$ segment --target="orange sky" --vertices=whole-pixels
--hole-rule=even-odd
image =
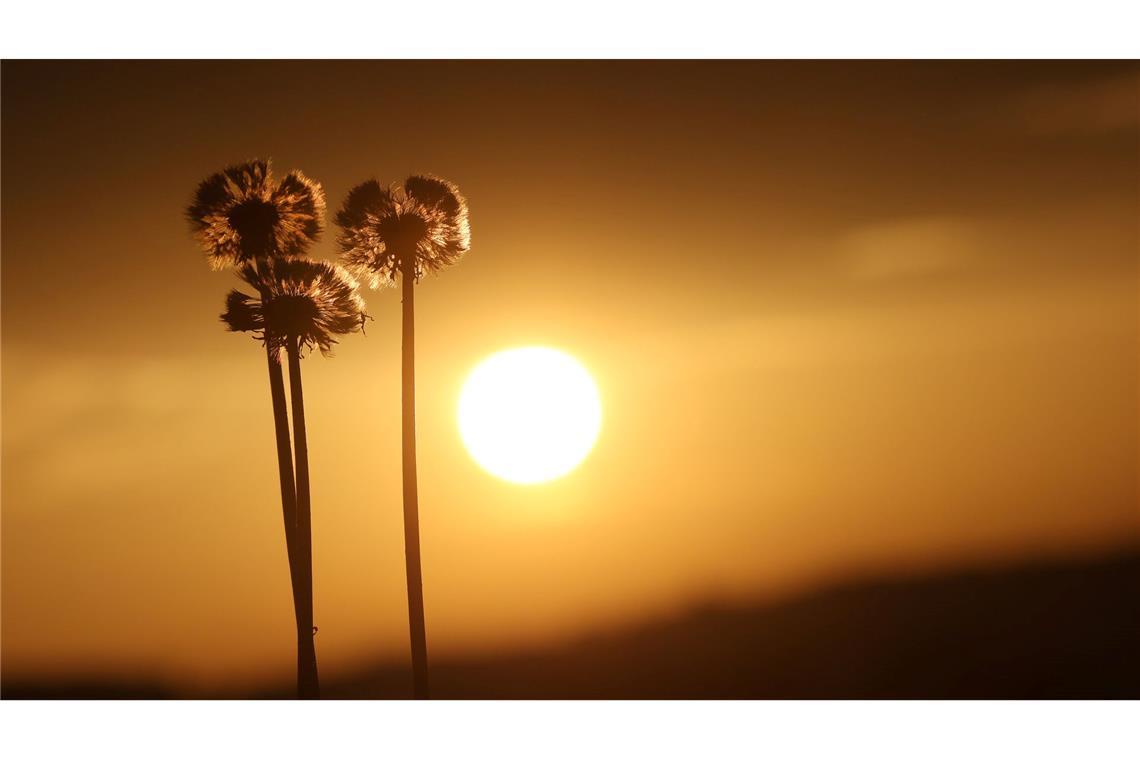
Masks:
[[[717,598],[779,593],[852,571],[881,571],[1107,548],[1140,536],[1137,491],[1138,80],[1135,64],[1015,63],[49,63],[5,62],[2,72],[2,673],[105,671],[156,674],[187,686],[246,683],[291,671],[294,640],[264,357],[248,337],[225,333],[217,319],[234,276],[209,271],[181,216],[197,181],[229,162],[270,155],[280,171],[298,167],[324,184],[333,207],[356,181],[430,171],[457,181],[471,201],[473,252],[417,292],[421,516],[429,645],[436,654],[548,640]],[[335,358],[304,361],[313,486],[317,639],[322,668],[332,672],[377,655],[407,656],[399,475],[398,294],[365,292],[373,323],[339,345]],[[513,486],[481,472],[461,447],[454,419],[460,382],[477,360],[500,348],[538,342],[575,354],[595,375],[606,412],[596,451],[572,475],[544,486]],[[330,235],[316,255],[334,257]]]

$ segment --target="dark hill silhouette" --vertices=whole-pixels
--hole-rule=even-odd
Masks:
[[[1140,550],[1094,560],[1041,562],[1024,566],[841,585],[780,602],[740,608],[705,608],[671,619],[589,637],[564,646],[476,659],[437,661],[432,667],[433,697],[446,698],[1140,698]],[[406,667],[378,665],[345,678],[329,678],[322,685],[325,698],[410,698],[412,677]],[[83,692],[4,683],[3,697],[95,696],[89,683]],[[285,683],[250,697],[290,697]],[[157,688],[139,697],[156,696]]]
[[[933,577],[867,582],[835,587],[787,601],[748,608],[703,609],[675,619],[582,640],[571,645],[522,655],[441,664],[432,670],[437,697],[474,698],[1140,698],[1140,552],[1083,563],[1046,563],[1009,570],[971,571]],[[408,675],[399,668],[379,668],[358,678],[331,685],[328,695],[353,698],[403,696]]]

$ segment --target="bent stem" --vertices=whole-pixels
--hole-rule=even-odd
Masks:
[[[414,273],[412,257],[407,257],[408,263],[402,269],[402,428],[403,496],[407,585],[413,672],[413,696],[417,699],[429,698],[427,650],[420,551],[416,454],[414,366]]]
[[[318,699],[320,694],[314,638],[316,631],[313,621],[313,571],[309,475],[303,394],[299,356],[299,342],[297,336],[289,336],[287,347],[293,420],[296,485],[296,518],[295,551],[300,602],[297,617],[298,655],[298,682],[300,697],[304,699]]]

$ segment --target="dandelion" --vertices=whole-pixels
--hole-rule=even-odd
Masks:
[[[338,240],[344,262],[372,287],[402,285],[402,433],[404,518],[409,614],[412,650],[414,696],[428,698],[427,655],[420,554],[416,460],[414,362],[414,283],[458,261],[471,247],[467,203],[453,183],[433,176],[412,176],[401,185],[383,187],[374,179],[352,188],[335,219],[341,230]]]
[[[260,267],[244,266],[240,273],[241,278],[256,290],[257,296],[234,290],[226,298],[226,310],[220,317],[230,331],[251,333],[272,351],[284,349],[288,357],[293,424],[296,484],[296,528],[294,537],[300,600],[298,619],[299,663],[312,662],[312,687],[320,694],[316,681],[313,611],[311,504],[306,426],[300,360],[304,352],[319,349],[323,355],[329,355],[337,336],[361,330],[365,318],[363,301],[357,293],[358,284],[344,268],[326,262],[296,258],[267,260]]]
[[[426,273],[434,273],[457,261],[469,250],[470,240],[467,205],[455,185],[445,180],[429,176],[412,176],[402,186],[382,187],[374,180],[363,183],[352,190],[335,219],[342,230],[338,242],[344,254],[344,262],[373,288],[383,285],[394,286],[398,276],[408,271],[417,283]]]
[[[321,186],[298,172],[290,172],[278,183],[274,178],[268,161],[255,160],[225,168],[201,182],[185,214],[192,230],[214,270],[237,265],[254,277],[278,258],[302,256],[322,231],[326,200]],[[318,697],[319,688],[311,612],[311,558],[303,563],[296,538],[298,522],[297,491],[282,368],[280,361],[280,341],[265,340],[275,430],[284,525],[298,640],[298,693],[304,697]],[[227,311],[236,326],[264,318],[264,312],[238,294],[227,299]]]
[[[253,332],[257,338],[271,348],[300,352],[316,349],[328,357],[337,340],[333,336],[347,334],[361,329],[365,319],[363,299],[358,295],[358,283],[344,268],[327,262],[301,258],[288,259],[269,259],[260,267],[244,266],[239,277],[257,291],[257,295],[250,295],[234,289],[228,296],[226,311],[221,318],[231,332]]]
[[[192,230],[206,254],[213,269],[220,269],[266,258],[302,256],[323,230],[326,200],[321,186],[298,171],[291,172],[278,182],[274,179],[268,161],[255,160],[242,164],[231,166],[209,177],[200,184],[187,211]]]

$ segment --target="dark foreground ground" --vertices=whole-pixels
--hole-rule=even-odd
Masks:
[[[680,617],[586,638],[566,646],[474,660],[435,662],[432,669],[433,696],[440,698],[830,698],[1140,698],[1140,551],[1090,561],[1042,563],[1012,569],[980,571],[838,586],[792,600],[748,608],[708,608]],[[14,683],[2,682],[3,698],[159,698],[184,696],[147,683]],[[409,695],[410,675],[403,666],[380,664],[339,680],[324,679],[323,690],[328,698],[401,698]],[[285,686],[251,694],[217,696],[267,698],[291,696]]]

